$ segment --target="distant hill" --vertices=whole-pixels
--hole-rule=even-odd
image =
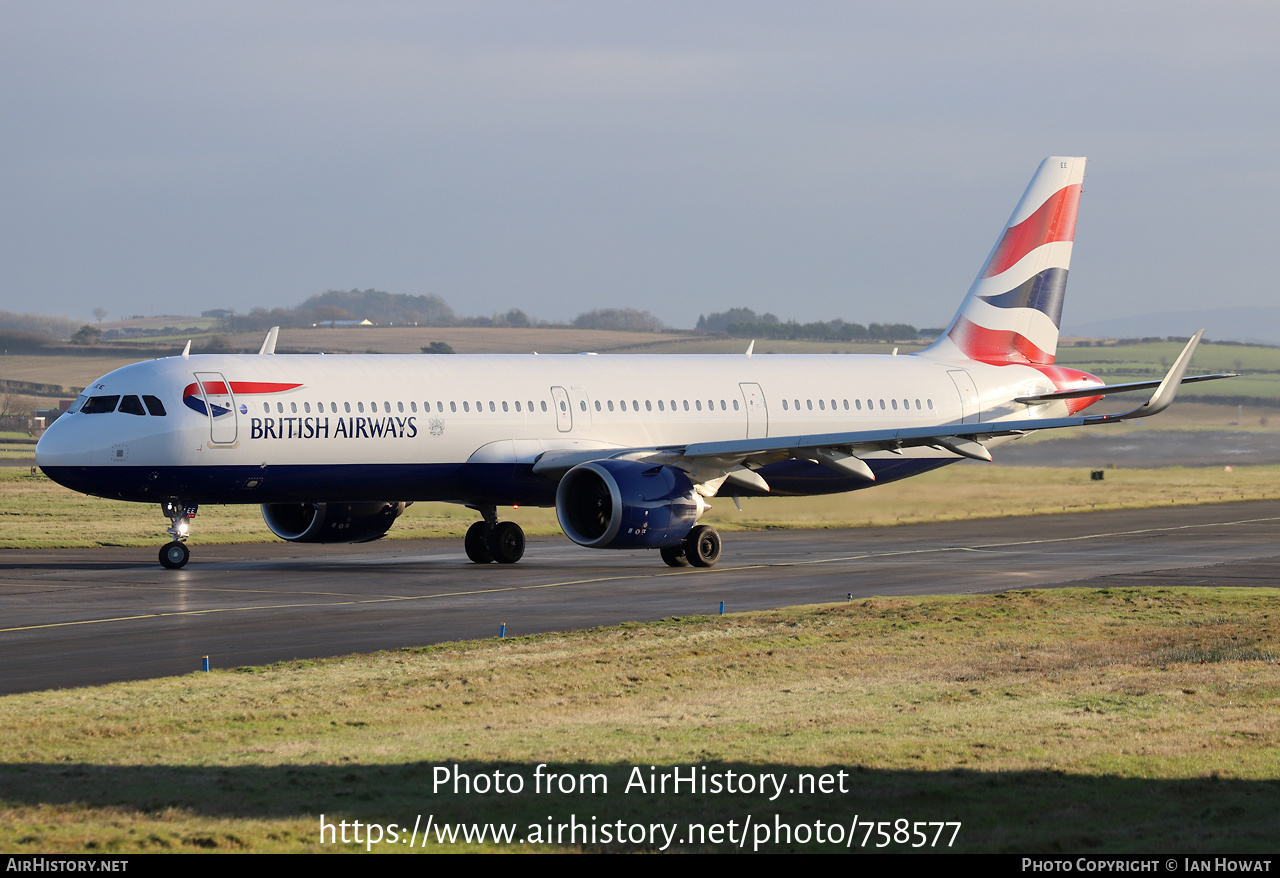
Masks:
[[[1189,311],[1152,313],[1130,317],[1095,321],[1084,323],[1069,323],[1063,326],[1063,335],[1093,338],[1136,338],[1158,336],[1188,336],[1198,329],[1204,328],[1206,337],[1216,341],[1234,341],[1275,345],[1280,345],[1280,307],[1236,307]]]

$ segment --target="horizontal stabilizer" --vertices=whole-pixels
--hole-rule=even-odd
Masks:
[[[1148,381],[1111,385],[1102,385],[1073,390],[1055,392],[1016,398],[1014,402],[1030,404],[1045,403],[1050,401],[1092,397],[1141,390],[1147,390],[1159,387],[1162,381]],[[1226,378],[1238,377],[1238,373],[1218,373],[1207,375],[1182,377],[1180,384],[1186,384]]]

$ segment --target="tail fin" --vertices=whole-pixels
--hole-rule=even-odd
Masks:
[[[1049,157],[1042,162],[946,333],[923,353],[940,357],[957,355],[995,365],[1021,364],[1050,365],[1054,362],[1085,163],[1085,157]]]

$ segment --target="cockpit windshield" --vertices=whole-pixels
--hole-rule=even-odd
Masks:
[[[110,395],[106,396],[100,396],[90,397],[81,409],[81,413],[88,414],[109,413],[115,410],[120,399],[120,395]]]
[[[168,415],[165,407],[158,397],[151,395],[124,395],[109,395],[89,397],[82,395],[68,408],[68,413],[80,412],[86,414],[96,414],[117,412],[140,416],[148,415],[162,417]]]
[[[118,411],[124,413],[141,416],[145,416],[146,412],[140,399],[133,395],[123,396]]]

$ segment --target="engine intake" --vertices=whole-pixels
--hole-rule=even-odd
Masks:
[[[592,548],[659,548],[680,544],[707,506],[684,471],[671,467],[624,460],[601,460],[578,465],[565,474],[557,488],[556,509],[559,522],[567,537],[580,545]]]
[[[361,503],[296,503],[264,504],[261,508],[265,523],[275,535],[288,541],[315,543],[353,543],[373,541],[383,537],[408,504],[401,502],[365,502]]]

